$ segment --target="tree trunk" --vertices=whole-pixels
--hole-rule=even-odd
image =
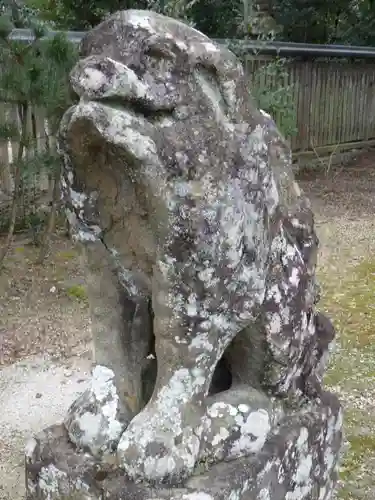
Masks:
[[[59,193],[59,181],[61,169],[60,164],[55,170],[53,178],[53,187],[52,196],[51,207],[46,228],[40,250],[39,255],[36,262],[38,264],[42,264],[48,252],[50,244],[51,238],[53,232],[55,227],[56,213],[58,201]]]
[[[15,171],[14,190],[12,205],[9,228],[3,249],[0,250],[0,270],[2,267],[5,259],[9,251],[13,238],[16,223],[20,197],[22,193],[21,191],[22,183],[22,168],[21,164],[27,136],[27,123],[28,103],[23,103],[19,105],[20,115],[22,118],[21,131],[19,147],[14,171]]]

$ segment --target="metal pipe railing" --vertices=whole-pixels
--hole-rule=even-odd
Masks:
[[[228,39],[216,39],[217,43],[229,46],[232,50],[246,54],[257,54],[287,56],[309,56],[332,57],[357,58],[375,58],[375,48],[362,46],[338,45],[325,45],[305,43],[270,41],[259,41]],[[29,42],[35,39],[32,31],[27,29],[14,29],[8,39],[20,41]],[[86,32],[78,31],[63,32],[71,42],[79,44]],[[61,32],[57,31],[48,31],[46,37],[50,38]]]

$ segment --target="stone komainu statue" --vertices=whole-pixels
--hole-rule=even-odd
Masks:
[[[310,205],[292,177],[290,150],[270,117],[255,108],[242,67],[234,55],[199,32],[175,20],[151,12],[131,10],[115,14],[86,35],[81,45],[81,58],[71,74],[71,84],[80,101],[67,111],[62,121],[59,145],[64,163],[62,188],[73,239],[82,243],[87,262],[95,363],[91,386],[70,408],[63,424],[47,430],[29,445],[26,462],[28,498],[63,498],[68,492],[78,498],[205,500],[277,500],[330,499],[336,480],[342,421],[338,399],[321,388],[322,378],[334,332],[330,322],[313,308],[317,298],[315,271],[318,244]]]

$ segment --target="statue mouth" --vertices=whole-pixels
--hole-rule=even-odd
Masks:
[[[154,134],[154,127],[141,111],[137,110],[135,106],[109,99],[83,100],[72,108],[69,118],[62,131],[63,139],[68,145],[74,157],[80,157],[83,150],[92,157],[95,163],[95,153],[103,153],[103,145],[109,145],[106,155],[115,156],[125,156],[128,162],[141,162],[145,160],[145,155],[152,153],[156,156],[156,148],[154,142],[150,139]]]
[[[139,115],[152,121],[161,117],[172,114],[176,106],[180,101],[179,91],[172,85],[167,83],[161,78],[166,75],[158,75],[156,71],[149,73],[142,78],[132,69],[128,65],[106,56],[94,55],[81,60],[73,70],[70,78],[73,90],[80,99],[80,103],[87,102],[96,102],[108,107],[126,110],[132,114]]]

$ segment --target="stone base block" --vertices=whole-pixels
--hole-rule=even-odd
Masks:
[[[209,465],[204,463],[198,465],[195,474],[183,484],[177,486],[163,485],[137,484],[128,480],[118,468],[114,456],[99,462],[87,453],[77,451],[70,442],[64,425],[53,426],[40,433],[28,443],[26,451],[26,487],[28,500],[218,500],[330,500],[337,481],[338,463],[342,440],[342,410],[336,396],[324,392],[320,401],[310,405],[298,413],[284,418],[269,436],[261,451],[254,455],[232,461]]]

